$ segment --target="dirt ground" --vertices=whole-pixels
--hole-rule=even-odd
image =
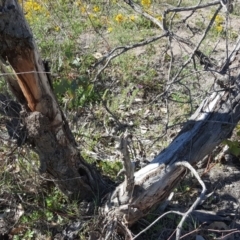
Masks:
[[[205,183],[207,187],[208,193],[212,193],[210,200],[207,204],[200,206],[205,210],[212,211],[222,218],[218,220],[211,223],[208,227],[211,228],[215,228],[220,230],[225,230],[224,236],[228,230],[229,231],[229,237],[221,238],[228,240],[240,239],[240,215],[239,210],[240,188],[240,176],[239,172],[240,168],[240,163],[239,158],[229,155],[225,156],[226,161],[221,163],[216,163],[213,167],[208,173],[204,174],[202,178]],[[236,228],[236,231],[230,231]],[[223,232],[218,235],[223,235]],[[209,209],[205,209],[204,206],[208,208]]]
[[[206,197],[192,214],[187,223],[189,227],[188,231],[185,231],[186,235],[192,231],[192,235],[184,237],[183,239],[209,240],[213,239],[236,240],[240,240],[240,214],[239,210],[240,188],[240,159],[230,154],[223,154],[220,161],[219,158],[212,159],[211,156],[206,157],[205,165],[199,168],[198,172],[206,186],[207,190]],[[188,209],[200,194],[201,190],[201,186],[194,177],[188,175],[183,182],[191,189],[182,200],[176,202],[173,200],[169,205],[168,210],[180,210],[187,211]],[[174,199],[179,199],[178,194]],[[195,228],[191,226],[195,222]],[[164,239],[165,236],[160,239]],[[174,237],[169,239],[175,239]]]

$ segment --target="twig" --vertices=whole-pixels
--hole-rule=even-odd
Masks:
[[[169,211],[165,213],[160,216],[147,227],[139,233],[138,234],[134,236],[133,240],[140,236],[141,234],[145,232],[149,229],[162,218],[167,215],[172,213],[173,214],[177,214],[183,216],[184,214],[178,211]]]
[[[133,163],[131,162],[129,153],[128,148],[128,140],[129,136],[126,132],[126,134],[122,134],[122,135],[120,138],[120,143],[118,147],[118,150],[120,150],[123,156],[123,170],[119,172],[123,172],[124,172],[125,176],[124,192],[126,192],[130,199],[132,196],[133,191],[134,187],[134,172],[135,168]],[[119,175],[121,173],[117,174]]]
[[[217,0],[218,1],[215,1],[208,3],[200,5],[198,4],[194,6],[186,7],[180,7],[167,9],[165,12],[167,13],[165,14],[172,12],[180,12],[184,11],[197,10],[202,8],[206,8],[212,6],[220,4],[221,1]]]
[[[108,107],[105,100],[102,99],[102,97],[99,92],[96,92],[99,97],[102,101],[102,103],[107,112],[113,117],[119,128],[121,128],[123,125],[119,120],[118,118]]]
[[[187,233],[180,238],[181,239],[183,239],[188,236],[196,232],[198,232],[202,225],[200,225],[200,226],[192,231]]]
[[[113,59],[126,52],[135,48],[147,45],[160,39],[167,36],[167,33],[162,33],[164,34],[158,35],[153,37],[137,43],[127,46],[120,46],[115,48],[106,55],[98,62],[92,67],[94,68],[101,64],[105,62],[104,66],[98,70],[98,71],[95,77],[94,78],[93,82],[97,81],[98,77],[101,73],[109,64]]]
[[[200,195],[192,205],[189,209],[183,216],[180,222],[177,227],[176,234],[176,240],[179,240],[180,238],[182,226],[186,219],[192,212],[197,207],[204,197],[207,189],[204,183],[201,179],[199,175],[193,167],[191,166],[189,162],[183,161],[181,162],[177,162],[173,165],[178,166],[182,166],[189,169],[193,174],[201,185],[202,187],[202,191]]]
[[[124,224],[126,223],[120,222],[118,220],[118,229],[120,227],[124,233],[125,237],[125,240],[133,240],[132,234],[128,227]]]
[[[154,23],[156,25],[161,29],[165,31],[168,29],[165,29],[163,25],[160,20],[159,20],[146,12],[142,9],[142,7],[135,3],[131,0],[122,0],[131,7],[134,11],[143,16],[147,19]]]
[[[87,10],[86,13],[89,20],[90,21],[92,26],[94,30],[103,40],[107,45],[109,49],[110,47],[110,46],[108,42],[101,32],[97,29],[99,28],[97,28],[92,20],[92,18],[91,18],[89,13],[88,12]]]
[[[174,11],[170,19],[169,24],[169,28],[167,29],[172,29],[172,27],[173,21],[177,13]],[[179,7],[181,5],[182,1],[183,0],[178,0],[177,7]],[[165,25],[167,28],[166,24]]]
[[[112,221],[111,219],[111,222],[107,222],[104,226],[103,231],[104,233],[106,230],[106,235],[104,239],[106,240],[111,239],[113,238],[111,238],[117,226],[117,220],[115,217]]]
[[[192,10],[190,14],[185,17],[182,21],[183,23],[187,23],[186,22],[196,11],[196,9]],[[199,1],[196,6],[199,6],[201,4],[202,0],[199,0]],[[186,27],[189,28],[189,29],[192,33],[192,30],[188,24],[186,24]],[[194,32],[193,35],[194,37]]]
[[[186,7],[181,7],[171,8],[164,10],[164,12],[162,16],[163,28],[166,32],[168,28],[167,27],[167,14],[171,12],[178,13],[176,12],[188,11],[193,10],[191,11],[196,11],[198,9],[205,8],[211,6],[213,6],[221,3],[220,2],[219,0],[211,3],[210,3],[199,5],[198,3],[196,6]]]
[[[236,42],[236,44],[234,48],[231,53],[227,56],[225,62],[222,67],[220,72],[221,74],[225,74],[231,62],[233,62],[236,56],[236,55],[240,48],[240,38],[239,36]]]
[[[220,233],[229,233],[230,231],[230,233],[234,231],[235,232],[236,231],[240,231],[236,228],[234,229],[224,229],[226,230],[222,229],[224,230],[212,229],[207,229],[207,231],[215,232]]]
[[[180,69],[174,77],[172,81],[172,83],[176,80],[184,68],[189,64],[196,52],[199,48],[201,44],[205,38],[208,32],[211,28],[217,15],[221,9],[222,8],[221,4],[215,12],[208,25],[198,43],[199,44],[197,44],[192,52],[192,53],[185,63],[182,65]],[[182,39],[183,38],[178,38],[180,37],[174,34],[174,38],[177,40],[181,41]]]
[[[240,231],[238,230],[233,230],[235,231],[231,230],[233,231],[229,233],[224,236],[220,237],[221,238],[216,238],[216,240],[223,240],[228,239],[229,236],[236,233],[240,233]],[[225,231],[223,230],[219,231],[221,232]]]
[[[158,95],[150,102],[152,103],[165,94],[170,88],[172,84],[176,82],[177,78],[179,77],[183,70],[191,61],[195,55],[197,50],[200,54],[202,52],[198,50],[202,42],[205,38],[208,32],[211,28],[217,15],[221,9],[222,7],[222,5],[221,4],[215,12],[208,25],[198,43],[196,46],[188,40],[184,39],[173,33],[170,34],[172,34],[174,39],[176,40],[184,43],[191,46],[193,48],[194,48],[188,59],[184,62],[176,74],[173,78],[171,82],[168,83],[168,87],[166,88],[165,92]]]

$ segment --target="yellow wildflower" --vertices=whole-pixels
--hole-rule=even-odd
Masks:
[[[59,26],[55,26],[54,30],[55,28],[55,31],[59,32],[57,31],[60,31],[60,27]]]
[[[97,13],[98,12],[100,12],[100,7],[98,6],[94,6],[93,9],[93,11]]]
[[[124,21],[124,17],[121,13],[117,15],[116,14],[115,20],[119,23],[123,22]]]
[[[42,8],[38,3],[34,2],[33,6],[33,10],[36,11],[38,11],[42,9]]]
[[[27,12],[31,11],[35,10],[33,11],[38,11],[42,10],[42,6],[36,2],[32,0],[28,0],[30,1],[26,1],[24,5],[24,10]]]
[[[90,19],[92,20],[96,19],[96,18],[95,14],[90,13],[89,16]]]
[[[157,16],[156,19],[158,19],[160,22],[162,20],[162,16]]]
[[[142,7],[143,5],[144,7],[149,8],[151,5],[151,0],[141,0]]]
[[[129,18],[130,20],[134,22],[135,20],[135,16],[133,15],[132,14]]]
[[[110,33],[114,30],[112,29],[114,28],[110,27],[107,29],[108,33]]]
[[[81,13],[86,13],[86,7],[84,6],[83,5],[80,9]]]
[[[215,19],[215,21],[218,25],[223,23],[224,21],[224,20],[223,16],[222,16],[218,14]]]
[[[217,25],[216,27],[216,31],[220,33],[223,31],[223,26],[221,25]]]
[[[42,6],[43,5],[41,5],[35,1],[31,0],[29,0],[24,2],[24,10],[26,13],[26,17],[29,21],[33,20],[34,16],[35,18],[35,13],[38,12],[42,13],[45,12],[45,11]]]

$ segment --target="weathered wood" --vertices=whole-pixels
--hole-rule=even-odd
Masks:
[[[62,115],[54,95],[49,87],[48,79],[41,58],[38,53],[36,45],[29,27],[25,19],[21,9],[17,1],[5,1],[5,3],[1,6],[2,12],[0,16],[0,47],[1,51],[0,54],[1,58],[9,62],[16,73],[16,77],[19,85],[26,100],[28,106],[31,111],[37,111],[42,113],[51,119],[51,125],[61,125],[63,120]]]
[[[99,197],[106,189],[106,185],[99,173],[91,166],[87,164],[81,156],[67,122],[59,106],[53,93],[47,77],[43,63],[39,54],[31,31],[25,19],[22,11],[17,1],[4,0],[0,7],[0,56],[3,61],[7,61],[16,73],[16,80],[9,76],[7,80],[17,98],[27,105],[26,113],[22,113],[23,122],[25,123],[28,136],[28,140],[40,157],[40,173],[48,172],[59,187],[66,195],[83,200],[88,200]],[[2,66],[1,71],[8,71]]]
[[[240,90],[239,92],[240,79],[237,73],[232,84],[228,83],[228,87],[220,91],[213,92],[210,96],[205,99],[195,113],[186,124],[182,130],[169,146],[158,155],[149,165],[135,173],[134,188],[133,195],[129,198],[127,194],[123,192],[124,186],[123,184],[117,187],[110,197],[103,210],[107,214],[111,216],[117,215],[122,218],[130,225],[146,214],[154,206],[163,202],[177,184],[185,170],[181,167],[177,167],[173,164],[179,161],[187,161],[193,165],[208,154],[225,139],[230,136],[234,128],[240,119]],[[234,63],[239,65],[238,59],[234,59]]]

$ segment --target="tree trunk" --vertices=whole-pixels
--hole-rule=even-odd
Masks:
[[[101,196],[105,191],[107,186],[97,171],[91,166],[86,163],[80,154],[73,136],[70,130],[67,122],[59,106],[53,93],[42,61],[38,53],[36,45],[32,34],[26,22],[22,11],[17,1],[4,0],[6,1],[1,1],[0,28],[1,33],[0,38],[0,55],[3,62],[8,61],[15,72],[16,80],[9,76],[7,79],[13,93],[22,104],[25,104],[26,111],[22,114],[22,120],[26,126],[28,139],[28,143],[32,145],[34,150],[38,153],[40,161],[40,173],[46,172],[50,174],[55,182],[59,187],[67,196],[84,200],[89,200]],[[6,68],[2,65],[1,71],[6,71]]]
[[[81,200],[89,200],[95,196],[101,196],[106,191],[107,186],[102,177],[89,165],[84,160],[80,154],[67,122],[55,98],[49,83],[40,57],[37,52],[34,40],[17,1],[2,1],[2,13],[0,17],[0,39],[1,57],[9,62],[16,73],[17,83],[9,83],[18,99],[26,104],[26,112],[21,114],[27,129],[28,140],[39,156],[41,164],[40,170],[50,174],[63,192],[71,197],[76,196]],[[130,225],[146,214],[151,208],[165,200],[172,190],[178,183],[185,169],[174,164],[179,161],[187,161],[194,164],[208,154],[224,139],[230,135],[240,118],[240,105],[239,82],[238,73],[231,72],[231,75],[235,75],[234,81],[226,83],[223,89],[216,85],[217,90],[204,100],[201,105],[167,149],[163,151],[147,166],[134,174],[131,188],[126,182],[131,178],[131,173],[122,184],[109,194],[106,202],[102,209],[103,213],[113,219],[115,215]],[[239,45],[232,56],[231,60],[238,64],[237,57]]]

